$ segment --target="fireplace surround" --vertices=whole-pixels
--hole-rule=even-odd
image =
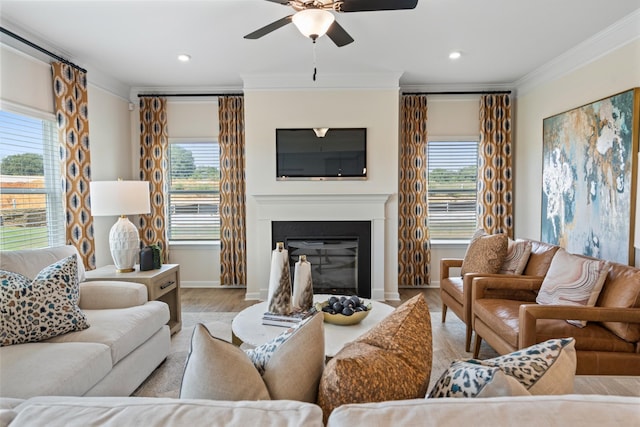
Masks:
[[[246,298],[265,300],[267,295],[272,251],[275,246],[272,236],[272,222],[285,221],[369,221],[371,233],[371,254],[370,277],[371,299],[378,300],[398,300],[397,277],[395,251],[389,253],[389,247],[396,237],[395,228],[387,229],[387,203],[392,194],[315,194],[252,194],[250,204],[255,226],[249,233],[248,245],[250,265],[255,266],[249,274]],[[391,223],[396,222],[392,216]]]
[[[294,277],[294,266],[300,255],[306,255],[307,259],[311,264],[314,293],[350,295],[354,294],[364,298],[371,298],[371,221],[272,221],[272,248],[279,242],[283,242],[289,252],[292,281]]]

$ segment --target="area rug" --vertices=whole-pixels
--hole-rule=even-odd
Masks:
[[[183,325],[181,331],[172,336],[170,352],[166,359],[145,381],[133,394],[133,396],[148,397],[178,397],[185,364],[189,350],[191,338],[195,324],[203,323],[213,335],[231,342],[231,323],[237,312],[217,312],[192,314],[187,312],[182,312]]]
[[[190,342],[195,323],[203,323],[213,335],[231,342],[231,322],[237,313],[233,312],[189,313],[183,313],[183,326],[181,331],[172,336],[171,349],[167,358],[133,394],[134,396],[149,397],[178,397],[185,364],[188,355]],[[454,359],[471,358],[473,354],[464,352],[465,326],[456,316],[450,315],[445,323],[440,322],[440,312],[433,312],[431,317],[433,344],[433,355],[432,370],[429,389]],[[496,352],[483,343],[479,357],[484,359],[497,356]]]

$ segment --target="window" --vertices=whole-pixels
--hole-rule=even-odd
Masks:
[[[169,241],[204,241],[219,240],[220,230],[219,203],[219,182],[220,178],[219,163],[219,146],[217,142],[209,141],[170,141],[169,148],[169,200],[170,204],[169,215]]]
[[[428,162],[428,200],[429,230],[431,239],[438,240],[458,240],[469,239],[476,229],[477,179],[478,141],[429,141],[427,150]]]
[[[61,171],[59,157],[58,133],[54,121],[20,115],[5,111],[0,111],[0,250],[12,250],[62,245],[65,241],[64,215],[60,182]]]

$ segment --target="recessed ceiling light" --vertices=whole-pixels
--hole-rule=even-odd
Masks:
[[[178,56],[178,60],[182,62],[186,62],[190,61],[191,57],[190,55],[186,54],[179,54]]]
[[[457,59],[461,57],[461,52],[458,51],[454,51],[449,54],[449,58],[453,60],[453,59]]]

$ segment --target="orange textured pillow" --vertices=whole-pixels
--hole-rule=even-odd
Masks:
[[[478,273],[493,274],[498,273],[503,264],[507,254],[508,244],[508,238],[506,234],[500,234],[488,235],[476,232],[468,247],[461,267],[461,275],[463,276],[467,273]]]
[[[430,378],[432,359],[432,341],[429,309],[423,295],[419,294],[403,304],[369,331],[347,345],[328,362],[321,378],[318,396],[318,404],[322,409],[326,421],[330,413],[337,407],[344,404],[420,398],[425,396]]]

